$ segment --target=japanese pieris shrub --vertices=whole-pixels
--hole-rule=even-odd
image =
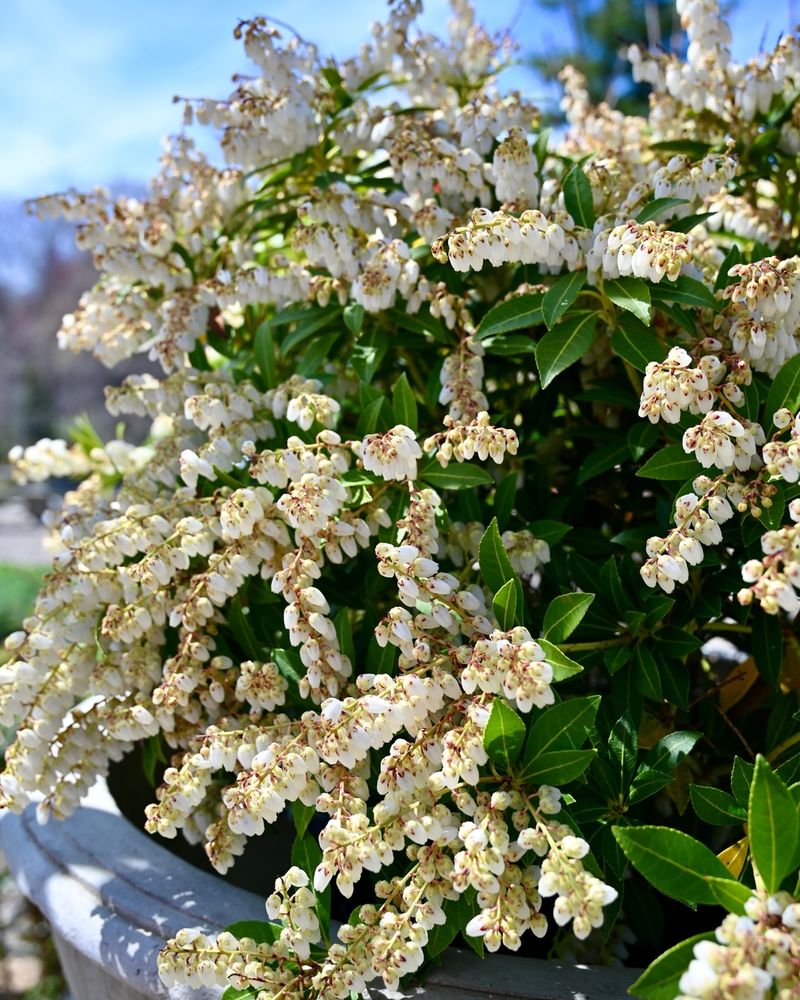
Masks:
[[[218,130],[222,165],[214,165],[184,135],[171,143],[147,198],[110,201],[102,192],[45,197],[37,208],[73,219],[102,276],[59,331],[63,348],[89,351],[108,365],[146,355],[163,371],[132,376],[107,392],[110,412],[150,418],[146,443],[46,440],[11,455],[19,480],[65,475],[78,481],[53,523],[54,566],[1,671],[3,716],[19,728],[0,781],[4,805],[19,811],[37,791],[40,818],[68,815],[92,782],[136,743],[172,757],[146,814],[146,830],[201,843],[221,873],[287,809],[295,822],[292,863],[265,904],[271,924],[231,928],[215,940],[187,928],[160,955],[164,981],[231,987],[237,997],[347,997],[376,978],[392,987],[459,936],[479,950],[515,949],[608,958],[627,944],[658,960],[634,988],[642,998],[796,995],[800,986],[797,716],[800,658],[794,622],[800,603],[800,261],[794,255],[800,222],[800,38],[786,35],[772,53],[738,66],[715,0],[680,0],[688,57],[630,51],[635,75],[654,88],[647,120],[589,104],[580,75],[564,70],[566,132],[549,137],[533,104],[494,85],[512,42],[488,35],[458,0],[445,41],[417,29],[418,3],[398,2],[357,58],[337,64],[257,18],[236,28],[255,67],[227,100],[186,101],[186,119]],[[676,946],[666,896],[700,910],[698,936]]]

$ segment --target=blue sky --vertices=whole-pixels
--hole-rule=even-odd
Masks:
[[[173,94],[220,97],[229,91],[231,73],[249,69],[240,46],[231,36],[236,20],[260,12],[292,23],[301,34],[316,42],[324,52],[349,56],[366,36],[368,24],[384,14],[382,0],[78,0],[0,0],[0,131],[4,144],[0,159],[0,197],[24,198],[74,185],[80,188],[118,182],[143,183],[156,168],[161,137],[180,126],[180,109],[170,102]],[[534,0],[475,0],[479,16],[492,29],[503,28],[517,16],[515,33],[528,51],[544,51],[549,40],[565,30],[559,14],[544,16]],[[740,59],[756,50],[765,32],[770,44],[787,24],[791,4],[778,0],[741,0],[734,14],[735,54]],[[442,27],[448,14],[445,0],[427,0],[425,22],[432,27]],[[540,85],[524,70],[518,70],[514,85],[524,85],[534,97]]]

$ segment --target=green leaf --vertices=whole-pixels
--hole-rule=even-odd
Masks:
[[[355,664],[355,654],[351,622],[347,608],[342,607],[336,614],[333,620],[339,647],[342,653],[350,660],[351,664]]]
[[[507,631],[514,627],[523,623],[524,601],[520,579],[516,578],[507,581],[496,593],[493,600],[493,609],[501,629]]]
[[[694,956],[693,951],[695,944],[705,940],[716,940],[713,931],[696,935],[670,948],[661,954],[628,989],[629,993],[644,1000],[672,1000],[680,994],[679,981],[687,969]]]
[[[651,298],[648,284],[643,279],[635,277],[623,277],[618,279],[607,280],[604,285],[604,290],[609,299],[622,309],[633,314],[643,323],[649,326],[652,318],[651,309]]]
[[[655,442],[659,435],[658,427],[648,421],[639,421],[628,430],[626,440],[631,456],[635,461],[639,461]]]
[[[221,995],[221,1000],[256,1000],[260,991],[253,987],[247,987],[243,989],[238,989],[230,985]]]
[[[562,276],[549,288],[542,301],[542,312],[544,321],[548,329],[552,328],[560,317],[564,314],[576,299],[587,279],[587,272],[583,270],[569,272]]]
[[[783,637],[781,623],[777,616],[768,614],[760,609],[755,609],[752,618],[751,647],[754,658],[760,674],[774,689],[778,687],[783,660]]]
[[[662,893],[692,906],[699,903],[715,904],[716,897],[703,876],[710,875],[724,879],[729,877],[727,869],[710,849],[687,834],[671,828],[652,826],[628,827],[615,826],[612,833],[631,864]]]
[[[476,333],[476,339],[480,340],[539,325],[543,322],[543,292],[515,296],[492,307],[481,320]]]
[[[294,317],[297,321],[294,329],[283,339],[281,347],[283,352],[287,354],[296,347],[332,322],[341,312],[341,308],[337,305],[332,305],[321,309],[317,308],[306,309],[301,317],[297,316]],[[273,328],[279,324],[277,315],[272,321]]]
[[[659,653],[668,658],[682,658],[701,647],[703,641],[691,633],[674,626],[666,626],[658,630],[654,638],[655,644]]]
[[[637,770],[630,788],[629,799],[631,804],[642,800],[657,792],[671,782],[675,769],[683,758],[689,753],[700,738],[701,734],[689,731],[678,731],[665,735],[646,753]]]
[[[672,140],[663,140],[651,143],[650,148],[655,151],[673,154],[679,154],[688,156],[691,160],[699,160],[709,152],[712,147],[707,143],[701,141],[689,139],[674,139]]]
[[[769,422],[776,411],[784,407],[790,410],[794,415],[800,408],[800,354],[796,354],[787,361],[778,372],[773,381],[765,403],[765,412]]]
[[[590,453],[580,466],[578,470],[577,483],[582,484],[623,463],[629,456],[628,444],[624,442],[601,446]]]
[[[574,164],[564,178],[562,187],[565,207],[577,225],[591,230],[595,221],[591,183],[579,165]]]
[[[624,314],[617,317],[617,326],[611,336],[611,347],[615,354],[638,370],[644,372],[648,363],[656,361],[662,361],[666,355],[666,349],[653,334],[649,332],[646,326],[631,315]]]
[[[394,417],[385,396],[378,396],[369,403],[360,413],[356,427],[357,434],[362,437],[380,430],[387,430],[390,422],[386,416]]]
[[[731,773],[731,790],[737,802],[744,807],[748,807],[751,786],[755,770],[754,765],[735,755],[734,757]]]
[[[553,682],[556,683],[582,672],[584,668],[565,654],[555,645],[544,638],[536,640],[544,652],[546,662],[550,665],[553,671]]]
[[[601,697],[596,695],[574,698],[560,702],[541,710],[531,728],[525,747],[524,759],[527,760],[550,751],[566,749],[577,749],[581,747],[592,728],[600,705]]]
[[[666,215],[672,209],[688,203],[687,199],[667,197],[656,198],[646,204],[640,211],[634,220],[640,224],[653,220]]]
[[[545,614],[543,626],[543,636],[552,643],[562,643],[577,628],[594,599],[594,594],[577,592],[561,595],[553,600],[548,607]]]
[[[534,785],[548,784],[557,786],[575,780],[589,767],[596,755],[596,751],[592,749],[570,749],[543,753],[527,761],[521,770],[519,777],[521,781]]]
[[[539,520],[531,522],[527,525],[527,529],[538,539],[545,541],[551,546],[556,544],[572,530],[572,526],[564,523],[552,520]]]
[[[639,642],[633,652],[633,675],[636,688],[646,697],[659,703],[662,699],[662,693],[661,682],[657,663],[648,645]]]
[[[291,811],[297,837],[302,839],[305,834],[311,821],[316,813],[315,806],[307,806],[298,800],[291,803]]]
[[[790,871],[798,837],[798,811],[791,794],[785,784],[774,772],[764,757],[759,755],[756,760],[754,776],[750,789],[748,812],[748,827],[751,855],[769,893],[777,892],[783,879]]]
[[[676,444],[667,446],[654,454],[636,473],[638,477],[669,481],[684,481],[694,478],[703,473],[703,469],[694,457],[685,453],[681,445]]]
[[[714,287],[715,291],[723,290],[731,284],[736,283],[739,279],[734,276],[729,276],[728,272],[734,266],[742,262],[743,258],[739,247],[733,243],[720,267]]]
[[[444,900],[442,906],[446,919],[444,923],[434,925],[430,930],[425,948],[426,954],[429,958],[435,958],[443,952],[453,941],[459,932],[458,905],[459,899],[454,900]],[[362,996],[359,992],[356,996]]]
[[[488,471],[477,465],[466,463],[452,463],[446,468],[442,468],[436,460],[431,460],[422,467],[419,472],[419,478],[436,489],[465,490],[480,486],[487,486],[493,484],[494,480]]]
[[[254,351],[257,364],[267,389],[273,388],[276,384],[276,362],[274,342],[269,321],[260,324],[256,331],[254,339]]]
[[[746,913],[744,905],[753,895],[753,890],[742,884],[729,878],[724,879],[706,875],[706,880],[713,893],[718,904],[725,908],[728,912],[742,916]]]
[[[225,930],[237,938],[250,938],[258,944],[265,943],[272,943],[278,940],[282,928],[280,924],[268,921],[254,920],[241,920],[228,925]]]
[[[494,697],[489,718],[484,731],[483,744],[489,758],[503,769],[507,771],[517,759],[521,751],[525,737],[525,724],[516,711],[501,697]]]
[[[378,643],[374,635],[373,635],[370,640],[367,650],[367,667],[370,672],[374,673],[393,674],[399,651],[395,646],[388,644],[382,647]]]
[[[517,484],[518,476],[516,472],[512,472],[501,481],[495,490],[494,503],[495,515],[498,521],[498,527],[501,531],[506,528],[512,514],[517,491]]]
[[[322,851],[315,837],[309,834],[295,838],[291,852],[291,863],[307,873],[313,886],[314,873],[317,866],[322,861]],[[315,893],[317,902],[316,906],[317,912],[323,931],[327,930],[330,920],[332,890],[330,884],[324,891]]]
[[[638,741],[637,732],[630,715],[626,712],[614,725],[609,735],[608,744],[608,756],[613,775],[613,782],[614,792],[618,795],[626,794],[635,772],[638,753]]]
[[[479,546],[479,563],[482,576],[493,594],[497,594],[507,581],[517,579],[501,539],[496,518],[493,518],[481,539]]]
[[[385,330],[379,329],[364,332],[353,346],[350,358],[350,362],[359,379],[368,385],[372,380],[389,347],[389,337]]]
[[[708,308],[716,310],[720,307],[721,303],[705,285],[695,279],[682,275],[674,281],[667,280],[660,283],[651,285],[651,297],[658,300],[664,299],[685,305]]]
[[[361,332],[365,311],[364,306],[360,303],[350,301],[344,309],[343,318],[346,327],[354,336],[358,336]]]
[[[386,316],[401,328],[422,335],[430,335],[436,340],[448,344],[453,338],[438,318],[432,317],[426,306],[414,314],[407,313],[400,309],[392,308],[386,312]]]
[[[717,212],[701,212],[688,215],[680,219],[673,220],[667,225],[670,231],[678,233],[687,233],[700,224],[704,224],[712,216],[718,214]]]
[[[508,334],[503,336],[489,338],[483,342],[485,353],[505,357],[515,357],[525,354],[535,354],[536,346],[536,341],[526,334]]]
[[[597,317],[594,312],[576,312],[547,333],[538,343],[535,355],[543,389],[547,387],[557,375],[579,360],[590,349],[594,336]]]
[[[250,660],[260,661],[263,651],[262,646],[249,621],[241,602],[241,598],[238,594],[230,603],[227,608],[227,621],[239,646]]]
[[[403,424],[416,431],[418,427],[418,421],[417,404],[405,373],[403,372],[394,384],[392,392],[392,406],[395,419],[398,424]]]
[[[722,790],[709,786],[704,786],[693,784],[689,787],[692,805],[697,816],[705,822],[711,825],[730,825],[746,821],[746,810],[735,801],[734,797]]]

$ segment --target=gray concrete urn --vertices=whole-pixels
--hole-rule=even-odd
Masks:
[[[163,987],[156,973],[156,956],[162,945],[182,927],[194,925],[214,934],[237,919],[266,919],[264,899],[198,869],[169,852],[122,816],[104,780],[98,780],[77,812],[67,820],[40,825],[31,806],[20,817],[6,812],[0,818],[0,837],[7,861],[22,891],[40,908],[50,925],[73,1000],[139,1000],[146,997],[165,997],[171,1000],[213,1000],[221,991]],[[634,970],[565,965],[525,958],[492,956],[483,961],[471,954],[451,948],[442,965],[428,977],[424,986],[397,993],[371,987],[371,1000],[413,997],[425,1000],[622,1000],[636,975]]]

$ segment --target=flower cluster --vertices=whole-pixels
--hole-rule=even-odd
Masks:
[[[753,895],[745,904],[745,916],[729,914],[715,932],[716,941],[703,940],[694,946],[694,957],[679,982],[682,997],[700,999],[725,995],[745,995],[760,1000],[773,996],[789,998],[796,991],[798,966],[800,962],[800,905],[786,891],[770,896]]]
[[[723,746],[751,752],[763,732],[778,755],[794,746],[792,687],[774,668],[769,616],[800,611],[800,435],[797,163],[800,40],[787,35],[772,53],[738,66],[716,0],[677,0],[688,43],[687,57],[631,51],[635,76],[653,87],[647,118],[591,104],[586,81],[573,69],[562,73],[567,130],[547,140],[534,107],[494,81],[512,46],[481,28],[466,0],[455,0],[446,40],[421,30],[419,0],[399,0],[357,58],[336,64],[257,17],[235,29],[255,67],[224,100],[185,101],[186,118],[219,130],[222,166],[202,154],[186,134],[170,142],[148,196],[113,200],[104,192],[43,198],[39,211],[66,214],[102,274],[58,334],[63,348],[89,351],[107,365],[149,359],[157,365],[107,390],[109,412],[149,420],[145,443],[103,442],[82,425],[73,444],[47,438],[10,456],[18,481],[68,476],[74,484],[51,517],[53,568],[0,666],[0,721],[17,729],[0,776],[0,803],[17,812],[35,798],[40,819],[69,815],[90,785],[137,744],[163,752],[166,768],[145,814],[146,831],[201,844],[217,872],[230,870],[250,839],[292,812],[298,847],[267,901],[267,943],[187,929],[167,944],[158,962],[165,983],[247,990],[265,999],[347,998],[378,980],[392,990],[458,933],[489,951],[537,946],[586,958],[627,877],[610,826],[634,830],[658,791],[658,815],[686,807],[683,781],[672,781],[694,729],[708,733],[690,773],[719,774]],[[797,991],[796,903],[760,897],[700,949],[680,986],[686,997]],[[765,681],[728,718],[718,677],[696,648],[720,631],[740,639]]]

